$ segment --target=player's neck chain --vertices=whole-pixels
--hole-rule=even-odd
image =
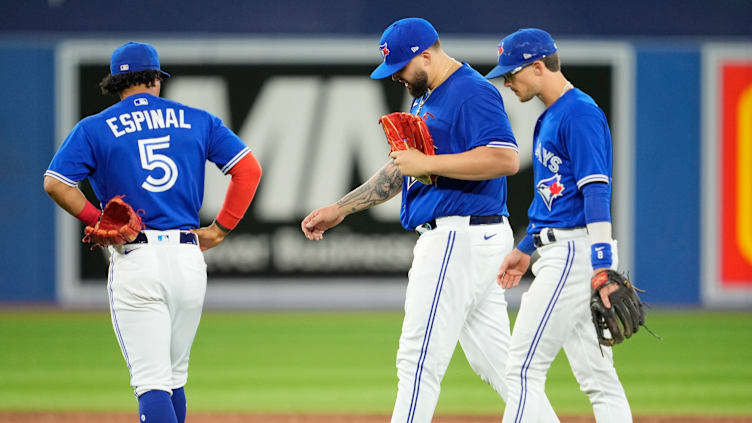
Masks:
[[[441,76],[438,80],[438,84],[433,88],[433,90],[429,88],[420,101],[418,108],[414,114],[418,116],[423,106],[428,99],[436,88],[444,82],[447,75],[450,70],[455,63],[459,63],[455,59],[450,57],[448,65]]]
[[[564,86],[560,94],[559,98],[565,94],[568,90],[574,88],[574,87],[572,83],[567,81],[567,82]]]

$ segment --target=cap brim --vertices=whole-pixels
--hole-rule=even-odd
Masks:
[[[382,79],[390,76],[400,70],[409,63],[409,60],[403,62],[391,64],[384,62],[380,65],[370,74],[370,78],[375,79]]]
[[[160,73],[161,73],[163,77],[168,78],[172,77],[171,76],[170,74],[161,70],[160,69]]]
[[[491,79],[503,76],[518,67],[519,66],[502,66],[498,65],[492,69],[485,77],[487,79]]]

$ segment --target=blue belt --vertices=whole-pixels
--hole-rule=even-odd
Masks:
[[[469,223],[470,226],[481,225],[496,224],[504,222],[504,216],[500,215],[491,215],[489,216],[470,216]],[[437,223],[435,219],[421,225],[416,228],[416,232],[420,235],[421,233],[435,229],[437,227]],[[418,229],[422,229],[422,231],[418,231]]]
[[[184,232],[180,231],[180,244],[191,244],[198,245],[197,237],[195,233],[189,232]],[[142,232],[140,232],[134,241],[127,243],[128,244],[144,244],[149,242],[147,236]]]

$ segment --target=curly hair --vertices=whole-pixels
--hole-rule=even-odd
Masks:
[[[155,85],[157,79],[161,80],[165,79],[162,73],[158,70],[146,70],[142,71],[132,72],[115,75],[109,74],[103,78],[99,84],[102,94],[119,96],[122,91],[132,86],[145,84],[147,88]]]

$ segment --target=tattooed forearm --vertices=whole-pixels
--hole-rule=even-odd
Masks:
[[[382,203],[390,199],[400,192],[402,187],[402,176],[398,168],[390,161],[366,182],[349,193],[337,202],[338,206],[346,210],[348,214],[354,213]]]

